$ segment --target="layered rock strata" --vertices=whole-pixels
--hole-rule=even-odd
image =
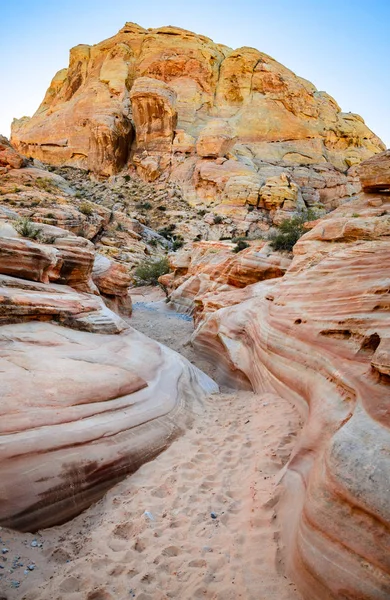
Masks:
[[[300,409],[307,422],[283,477],[284,495],[279,508],[287,564],[304,597],[311,600],[358,598],[362,600],[385,600],[390,595],[389,535],[390,517],[388,497],[390,431],[389,408],[390,404],[389,299],[390,248],[388,237],[390,226],[390,196],[363,194],[318,222],[295,246],[293,263],[285,275],[270,288],[268,282],[256,283],[254,291],[238,304],[234,293],[221,294],[218,310],[207,311],[207,302],[202,320],[194,336],[194,345],[220,365],[221,375],[231,383],[251,387],[258,392],[271,392],[287,398]],[[364,178],[376,177],[374,160],[361,166]]]
[[[67,165],[84,168],[106,177],[124,170],[136,171],[146,180],[169,179],[181,186],[186,200],[193,205],[200,204],[217,208],[219,213],[251,224],[255,219],[251,211],[261,209],[257,219],[277,209],[279,220],[303,206],[323,205],[331,209],[360,190],[355,171],[356,164],[385,149],[382,142],[368,129],[359,115],[343,113],[335,100],[267,55],[253,48],[244,47],[233,50],[200,35],[174,27],[146,29],[128,22],[116,35],[94,46],[78,45],[70,51],[69,67],[56,73],[42,103],[33,117],[14,120],[11,139],[22,153],[58,166]]]
[[[26,531],[33,531],[66,521],[103,496],[106,490],[167,447],[192,422],[191,404],[218,388],[211,380],[182,357],[135,331],[104,303],[120,308],[128,314],[132,304],[128,294],[131,279],[126,267],[95,253],[92,242],[67,230],[43,223],[18,220],[18,213],[2,205],[0,209],[0,362],[1,384],[0,427],[0,525]],[[11,153],[6,168],[15,159]]]
[[[232,292],[238,288],[245,288],[257,282],[281,277],[287,269],[290,263],[290,259],[272,251],[268,243],[261,241],[254,242],[247,248],[238,253],[234,252],[236,245],[229,242],[207,242],[203,241],[187,245],[183,250],[170,255],[170,267],[172,272],[160,277],[159,281],[166,289],[169,295],[171,306],[180,311],[193,314],[197,321],[197,316],[202,314],[204,298],[207,297],[210,303],[215,295],[219,296],[223,292]]]

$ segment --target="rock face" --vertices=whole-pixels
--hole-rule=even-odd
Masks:
[[[172,272],[160,277],[159,282],[164,285],[170,296],[171,305],[179,311],[194,314],[195,320],[203,311],[206,298],[210,308],[215,295],[219,296],[223,292],[231,292],[240,288],[245,288],[256,282],[281,277],[287,269],[291,259],[272,252],[268,244],[263,241],[259,241],[238,253],[234,253],[235,244],[227,242],[197,242],[170,256],[170,267]]]
[[[37,221],[19,221],[20,213],[0,205],[0,355],[1,389],[0,424],[0,524],[24,531],[32,531],[66,521],[100,498],[110,487],[163,450],[191,421],[190,405],[218,387],[210,379],[177,354],[138,333],[105,304],[129,314],[131,303],[128,292],[131,279],[125,266],[95,253],[93,242],[68,230]],[[54,176],[44,179],[44,193],[53,200],[52,182],[63,183],[62,177]],[[76,213],[59,202],[58,212],[72,229],[72,216]],[[20,169],[19,177],[28,176],[39,187],[38,169]],[[14,162],[12,152],[6,160]],[[11,169],[4,177],[13,177]]]
[[[177,114],[175,108],[176,92],[162,81],[147,77],[140,77],[135,81],[130,94],[133,110],[133,118],[136,125],[136,149],[132,159],[146,179],[153,180],[160,176],[165,169],[169,166],[175,127],[177,120]]]
[[[359,174],[362,184],[363,190],[367,191],[390,192],[390,150],[387,150],[362,163],[359,168]]]
[[[15,150],[4,136],[0,136],[0,175],[2,175],[11,169],[18,169],[23,166],[24,160]]]
[[[382,142],[369,130],[358,115],[342,112],[334,99],[265,54],[248,47],[233,50],[204,37],[179,28],[169,27],[148,30],[131,23],[127,23],[116,35],[94,46],[81,45],[71,49],[69,67],[56,74],[39,109],[31,119],[24,117],[13,122],[12,141],[20,152],[52,164],[78,166],[102,175],[110,175],[124,169],[135,170],[146,180],[169,179],[182,187],[186,200],[191,204],[207,203],[220,208],[221,213],[243,221],[248,217],[248,207],[287,204],[287,213],[298,200],[304,205],[328,204],[330,195],[334,202],[353,196],[359,187],[354,174],[355,165],[384,149]],[[270,180],[282,175],[291,179],[289,187]]]
[[[389,534],[390,516],[388,496],[390,431],[389,342],[390,337],[389,302],[390,245],[388,238],[390,223],[390,195],[361,194],[357,199],[340,207],[318,222],[295,246],[293,263],[283,278],[270,282],[261,282],[239,291],[221,294],[215,310],[208,311],[206,300],[202,319],[194,336],[194,342],[200,350],[219,364],[222,376],[228,381],[263,392],[272,392],[288,399],[299,408],[306,420],[300,439],[284,474],[284,494],[279,508],[287,565],[306,600],[336,600],[340,598],[358,598],[362,600],[384,600],[390,596]],[[378,174],[375,159],[362,166],[362,181],[374,181]]]
[[[0,327],[0,343],[2,347],[2,392],[0,436],[0,473],[1,477],[0,522],[4,526],[31,531],[66,521],[98,499],[114,484],[162,451],[192,421],[188,401],[201,397],[207,391],[216,390],[211,381],[184,359],[130,328],[115,336],[80,332],[50,324],[34,322]]]

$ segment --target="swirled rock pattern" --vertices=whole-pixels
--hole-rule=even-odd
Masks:
[[[0,206],[0,362],[1,384],[0,429],[0,524],[24,531],[32,531],[66,521],[100,498],[110,487],[167,447],[191,421],[191,405],[205,394],[218,389],[214,383],[182,357],[137,332],[106,306],[105,302],[128,313],[132,306],[128,293],[131,278],[126,267],[103,256],[96,257],[92,242],[69,231],[44,223],[18,220],[19,213],[5,206]]]
[[[357,193],[359,185],[354,176],[355,165],[384,149],[382,142],[369,130],[360,116],[350,113],[343,113],[335,100],[267,55],[253,48],[244,47],[233,50],[206,37],[175,27],[145,29],[133,23],[127,23],[116,35],[94,46],[82,45],[71,48],[69,66],[55,75],[39,108],[33,117],[15,120],[12,129],[12,141],[21,153],[58,166],[67,165],[80,167],[107,176],[125,169],[149,181],[169,179],[181,186],[186,200],[192,205],[203,204],[215,206],[223,214],[245,222],[253,206],[267,211],[277,203],[286,217],[297,205],[328,205],[330,199],[339,203]],[[293,179],[280,189],[278,177]],[[306,180],[304,184],[294,180],[294,173]],[[267,192],[276,182],[276,187],[270,196]]]
[[[203,300],[206,294],[209,301],[213,295],[235,290],[239,288],[245,288],[256,282],[281,277],[287,269],[290,263],[290,259],[272,251],[267,243],[263,241],[258,241],[238,253],[234,253],[235,245],[229,242],[197,242],[170,256],[170,267],[172,272],[159,278],[159,282],[166,288],[170,296],[171,305],[181,311],[193,313],[196,319],[199,312],[203,311]]]
[[[389,217],[390,196],[362,194],[352,202],[342,206],[322,220],[312,224],[312,228],[295,246],[293,263],[283,278],[270,287],[268,282],[257,283],[249,296],[236,298],[234,291],[220,295],[218,309],[208,311],[205,299],[203,317],[194,336],[194,343],[200,351],[219,363],[221,374],[228,382],[263,392],[272,392],[287,398],[301,410],[306,422],[283,478],[284,494],[279,508],[287,565],[306,600],[333,600],[344,598],[366,600],[384,600],[390,596],[390,519],[388,482],[390,475],[390,389],[389,385],[390,357],[389,347],[390,267]]]
[[[2,386],[0,453],[1,496],[0,501],[0,524],[23,530],[34,530],[66,521],[101,497],[108,488],[162,451],[192,420],[188,402],[216,389],[211,381],[184,359],[130,328],[118,336],[87,333],[59,327],[51,323],[27,323],[0,327]]]

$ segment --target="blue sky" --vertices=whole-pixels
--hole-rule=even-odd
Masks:
[[[80,43],[93,44],[113,35],[128,21],[136,22],[146,28],[167,25],[175,25],[209,36],[215,41],[232,47],[251,46],[265,52],[334,97],[343,110],[360,113],[368,125],[390,147],[390,37],[389,33],[390,11],[390,0],[236,0],[198,0],[190,3],[183,0],[110,0],[0,0],[1,33],[0,38],[0,72],[2,87],[0,98],[0,133],[8,136],[10,123],[13,117],[30,116],[37,108],[55,72],[68,65],[68,53],[70,48]]]

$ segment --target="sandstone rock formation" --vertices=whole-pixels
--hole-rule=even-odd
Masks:
[[[215,390],[210,380],[184,359],[129,327],[117,336],[80,332],[47,323],[35,323],[4,325],[0,328],[0,341],[4,349],[2,353],[2,386],[0,454],[1,495],[0,502],[0,524],[22,530],[33,530],[66,521],[98,499],[115,483],[163,450],[192,421],[188,402],[200,397],[207,391]]]
[[[2,175],[12,168],[20,168],[24,163],[23,159],[15,150],[4,136],[0,136],[0,175]]]
[[[300,409],[307,421],[284,474],[284,495],[279,509],[287,564],[305,599],[316,600],[350,598],[365,600],[384,600],[390,596],[389,534],[390,516],[388,499],[390,426],[389,350],[390,324],[388,317],[389,301],[390,245],[388,239],[390,224],[390,195],[362,194],[354,200],[343,205],[316,223],[294,248],[294,260],[284,277],[274,282],[260,282],[241,291],[221,294],[216,307],[209,310],[206,298],[199,326],[194,335],[194,343],[201,351],[219,364],[222,376],[229,382],[285,397]],[[376,158],[362,165],[362,182],[388,181],[388,172],[383,179],[376,168]],[[378,161],[381,166],[385,153]]]
[[[362,184],[363,190],[367,191],[390,192],[390,149],[383,152],[362,163],[359,168],[359,174]]]
[[[34,213],[34,205],[25,206],[21,190],[10,194],[19,199],[10,206],[0,206],[0,336],[1,358],[0,455],[0,524],[24,531],[32,531],[66,521],[100,498],[110,487],[160,452],[191,422],[190,403],[217,389],[214,383],[179,355],[138,333],[106,306],[105,302],[129,314],[131,303],[128,293],[131,280],[128,268],[101,255],[96,256],[93,242],[70,231],[75,228],[74,214],[78,214],[88,220],[88,216],[67,205],[54,183],[66,184],[60,176],[48,174],[40,188],[40,171],[29,167],[15,174],[11,168],[3,177],[5,187],[12,185],[12,177],[27,178],[43,204],[46,198],[55,206],[70,230],[40,222],[45,211]],[[15,154],[7,150],[7,169],[15,163]],[[37,219],[20,221],[20,216],[27,214]]]
[[[286,203],[286,213],[277,217],[289,216],[299,198],[302,205],[323,204],[332,208],[359,191],[354,169],[359,162],[384,149],[382,142],[366,127],[362,118],[352,113],[343,113],[334,99],[265,54],[248,47],[232,50],[205,37],[174,27],[146,29],[128,22],[116,35],[94,46],[81,45],[71,49],[69,67],[56,74],[41,105],[33,117],[14,120],[11,140],[22,153],[58,166],[65,165],[77,166],[107,177],[124,169],[131,173],[135,170],[146,180],[169,179],[182,187],[185,198],[192,205],[203,204],[217,206],[221,213],[252,224],[255,219],[249,210],[263,206],[256,220],[272,205]],[[269,196],[270,178],[288,177],[290,190]]]
[[[202,313],[204,298],[210,303],[215,295],[219,296],[223,292],[231,292],[240,288],[245,288],[256,282],[282,277],[290,263],[290,259],[272,251],[267,243],[263,241],[253,242],[251,246],[237,253],[233,253],[236,245],[228,242],[207,242],[203,241],[188,245],[183,250],[170,255],[170,267],[172,272],[160,277],[159,282],[165,286],[170,297],[171,306],[180,311],[193,314],[196,320],[198,313]]]

